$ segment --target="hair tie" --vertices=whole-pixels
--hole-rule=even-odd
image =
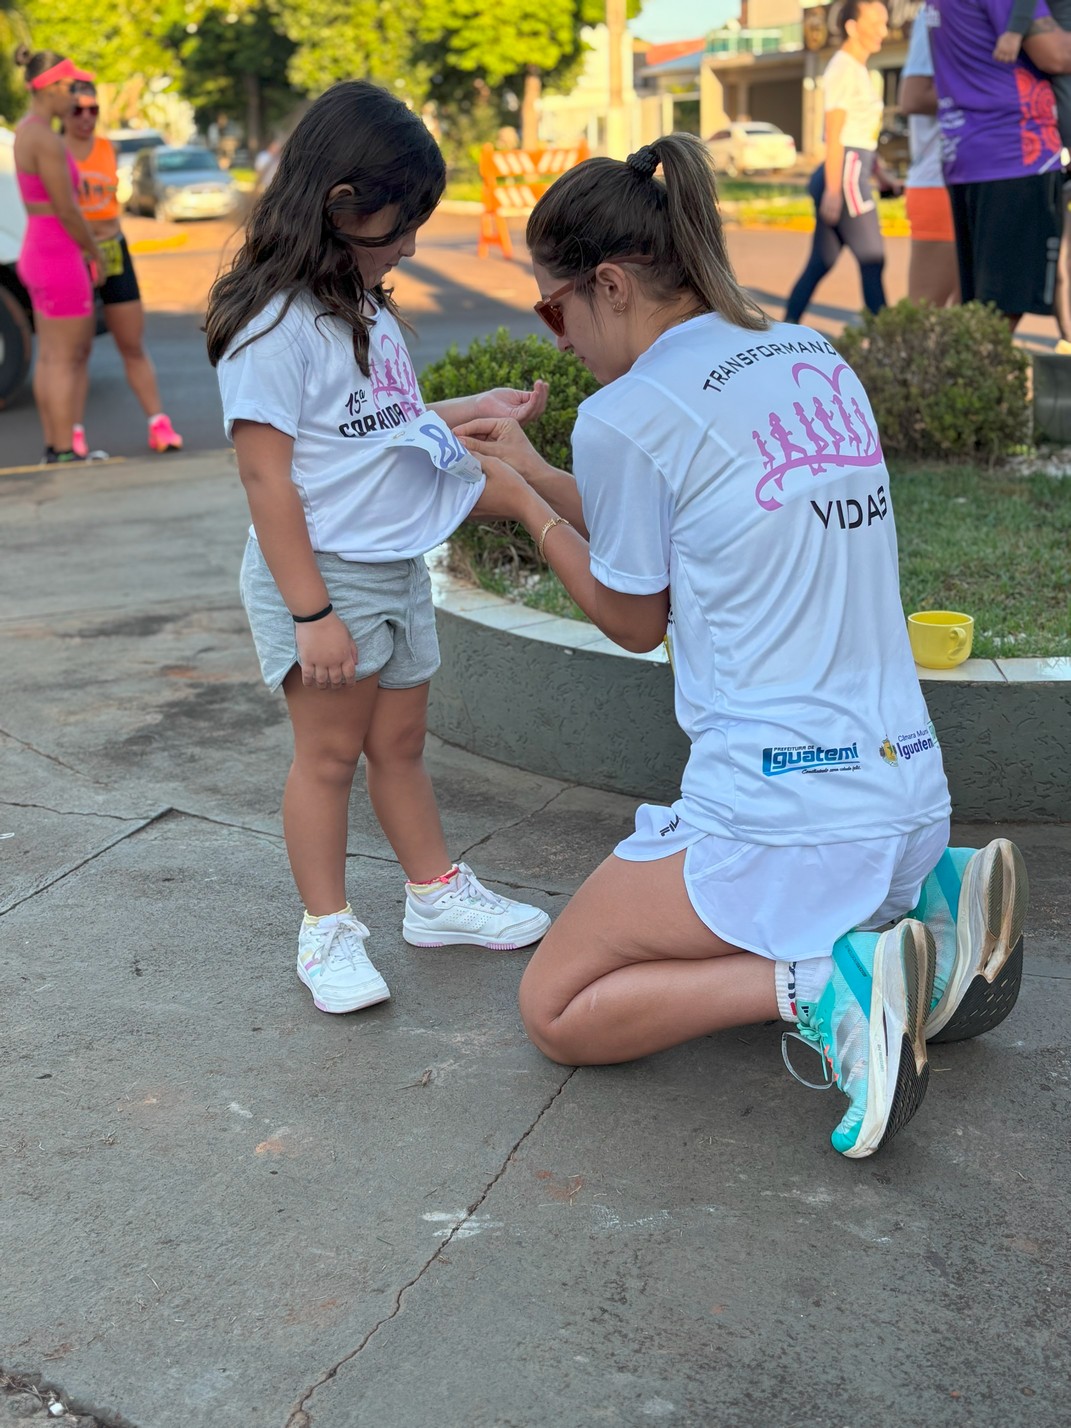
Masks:
[[[626,164],[642,178],[649,179],[653,177],[660,163],[658,155],[652,146],[644,146],[626,159]]]

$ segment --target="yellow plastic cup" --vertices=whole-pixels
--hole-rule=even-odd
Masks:
[[[920,666],[932,669],[944,669],[953,668],[968,658],[972,647],[974,622],[972,617],[962,612],[944,611],[925,611],[909,615],[907,623],[910,642],[915,662]]]

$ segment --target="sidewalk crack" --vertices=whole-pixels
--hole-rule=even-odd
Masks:
[[[391,1311],[373,1325],[355,1349],[348,1353],[306,1390],[293,1407],[283,1428],[311,1428],[313,1418],[306,1407],[316,1391],[331,1380],[348,1364],[357,1358],[380,1330],[400,1313],[406,1293],[420,1282],[428,1271],[441,1257],[464,1226],[480,1209],[491,1192],[507,1171],[520,1148],[531,1135],[577,1072],[573,1067],[546,1100],[533,1121],[513,1144],[500,1167],[462,1217],[416,1274],[397,1290]]]
[[[499,835],[519,826],[532,817],[543,813],[564,795],[581,786],[574,782],[562,785],[540,806],[524,811],[509,823],[497,826],[478,839],[462,851],[459,861],[467,860],[469,855]],[[520,885],[506,883],[507,887]]]
[[[65,817],[87,817],[108,819],[125,822],[131,821],[136,815],[118,813],[102,812],[96,810],[78,809],[60,809],[47,805],[31,802],[24,802],[8,799],[0,799],[0,808],[9,808],[30,809],[49,812]]]
[[[38,748],[31,743],[18,737],[6,729],[0,728],[0,737],[8,739],[37,756],[47,760],[87,781],[97,786],[103,786],[100,782],[87,775],[84,771],[69,764],[57,756]]]

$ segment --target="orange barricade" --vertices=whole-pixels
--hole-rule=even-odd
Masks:
[[[564,148],[497,150],[489,143],[482,148],[479,168],[483,186],[483,204],[478,251],[480,257],[486,257],[490,246],[499,246],[505,259],[512,258],[513,250],[506,219],[512,217],[527,217],[546,188],[564,172],[589,157],[589,146],[583,140],[576,145]]]

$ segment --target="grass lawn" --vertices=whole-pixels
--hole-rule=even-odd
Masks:
[[[902,599],[906,612],[942,608],[965,611],[975,619],[973,655],[978,658],[1071,656],[1071,478],[1020,475],[968,467],[893,466],[890,483],[898,531]],[[483,587],[520,599],[524,604],[569,618],[584,618],[553,575],[518,576],[518,583],[481,572],[476,577]]]

